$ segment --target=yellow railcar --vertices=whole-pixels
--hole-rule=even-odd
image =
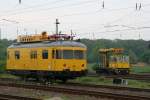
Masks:
[[[86,74],[87,69],[86,65],[87,65],[86,57],[86,53],[87,47],[83,44],[79,42],[71,41],[63,41],[60,40],[56,41],[45,41],[41,42],[23,43],[15,43],[8,47],[7,52],[8,56],[7,57],[7,66],[6,68],[11,74],[18,75],[25,77],[35,77],[38,79],[39,77],[47,80],[50,79],[56,79],[65,80],[77,77],[82,76]]]
[[[121,48],[110,48],[108,49],[101,49],[99,50],[100,54],[100,65],[96,70],[97,73],[102,74],[129,74],[130,70],[130,66],[129,57],[128,55],[125,55],[123,51],[125,51]]]

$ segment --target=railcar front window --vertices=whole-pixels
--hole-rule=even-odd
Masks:
[[[113,56],[111,56],[110,59],[111,62],[117,62],[117,57]]]
[[[48,59],[48,50],[43,50],[42,53],[42,58],[44,59]]]
[[[73,50],[63,50],[63,59],[73,59]]]
[[[123,59],[124,57],[124,62],[129,62],[129,56],[124,56]]]
[[[20,59],[20,52],[19,51],[15,51],[15,59]]]
[[[84,59],[84,52],[79,50],[75,50],[77,51],[74,51],[74,58],[77,59]]]

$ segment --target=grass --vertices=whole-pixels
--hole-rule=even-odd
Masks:
[[[0,78],[9,78],[16,79],[19,78],[15,76],[10,74],[1,73],[0,76]]]
[[[72,81],[75,82],[83,83],[92,84],[98,84],[96,85],[100,84],[104,84],[111,85],[112,81],[112,79],[107,79],[103,77],[80,77]]]
[[[103,77],[80,77],[76,79],[71,82],[85,83],[83,84],[87,83],[85,84],[90,84],[103,85],[103,84],[107,85],[111,85],[112,81],[112,79],[107,79]]]
[[[5,67],[3,66],[6,66],[6,61],[4,60],[0,60],[0,72],[1,72],[5,71]]]
[[[133,80],[129,80],[128,83],[129,88],[130,87],[141,88],[150,89],[150,81],[143,81]]]
[[[93,68],[96,63],[91,63],[87,64],[88,71],[91,72],[95,72],[93,69]]]
[[[137,66],[135,67],[131,67],[131,73],[150,73],[150,66],[139,67]]]

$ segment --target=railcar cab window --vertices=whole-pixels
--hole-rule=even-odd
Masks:
[[[129,56],[122,56],[122,62],[129,62]]]
[[[30,56],[31,59],[37,59],[37,51],[31,51]]]
[[[85,52],[80,50],[75,50],[74,53],[74,58],[77,59],[84,59],[85,57]]]
[[[48,59],[48,50],[43,50],[42,53],[42,58],[44,59]]]
[[[15,51],[15,59],[20,59],[20,51]]]

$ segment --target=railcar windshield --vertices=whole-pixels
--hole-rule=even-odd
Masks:
[[[85,51],[81,50],[56,50],[56,51],[55,55],[56,59],[85,59],[86,56]]]
[[[77,59],[84,59],[85,57],[85,52],[83,51],[78,50],[74,51],[74,58]]]

